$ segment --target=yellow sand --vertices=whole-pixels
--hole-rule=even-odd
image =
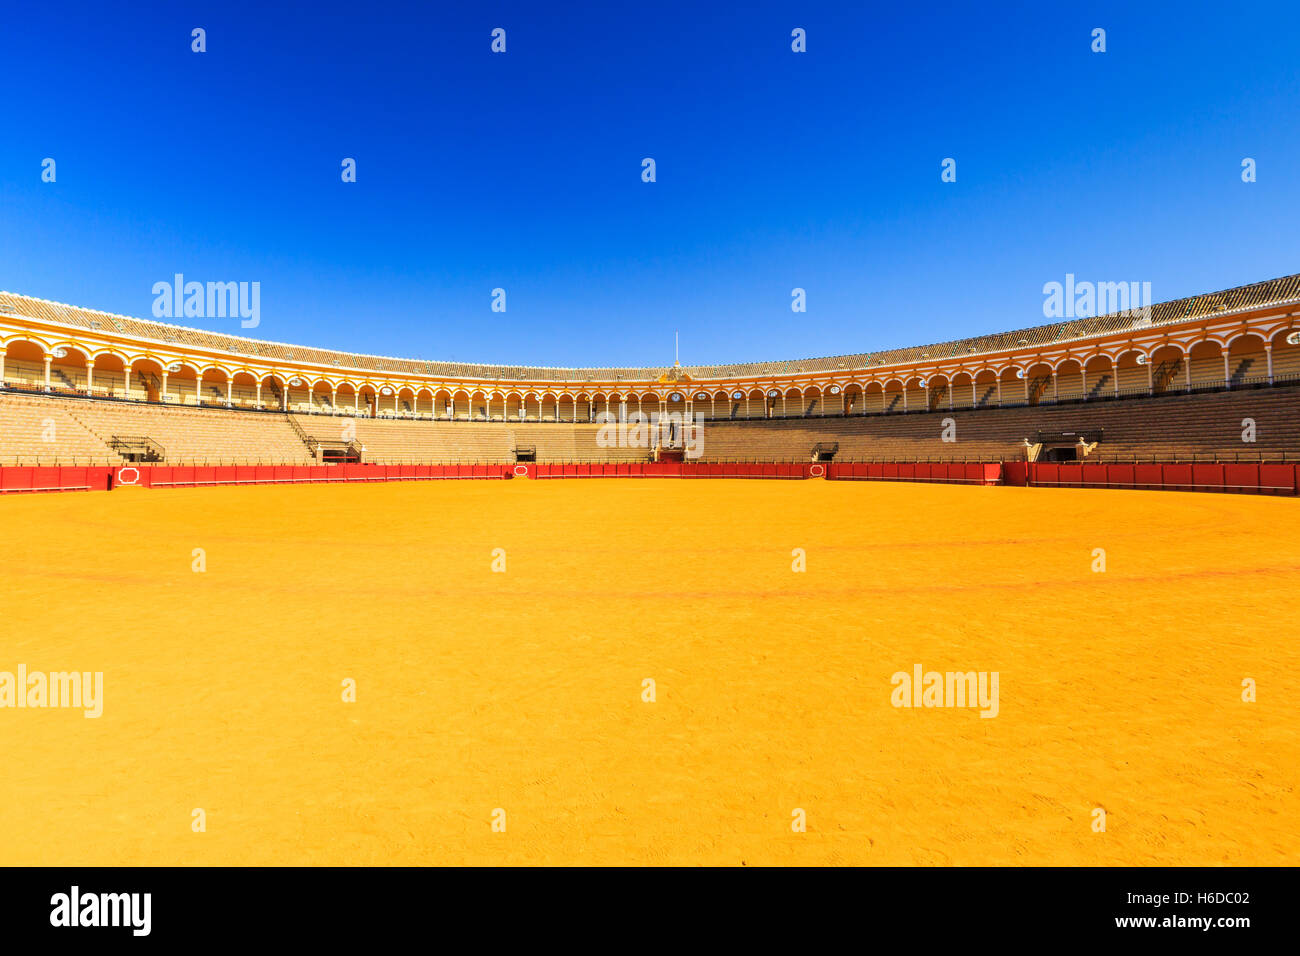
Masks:
[[[0,710],[0,864],[1296,864],[1300,749],[1300,502],[1259,497],[796,481],[516,480],[150,491],[2,497],[3,669],[104,671],[105,705],[97,721],[68,710]],[[891,707],[891,674],[925,668],[1000,672],[1000,713]],[[1258,702],[1242,702],[1242,679],[1258,681]],[[793,548],[806,550],[807,572],[791,571]],[[506,549],[506,573],[491,572],[494,548]],[[1093,573],[1093,548],[1106,549],[1106,573]],[[192,572],[193,548],[206,550],[206,573]],[[1106,833],[1092,832],[1095,807],[1107,810]],[[357,702],[341,701],[344,679],[356,680]],[[792,832],[794,809],[806,811],[807,833]],[[642,701],[643,679],[656,681],[657,702]],[[193,809],[206,811],[206,832],[192,832]],[[505,810],[506,832],[492,832],[493,809]]]

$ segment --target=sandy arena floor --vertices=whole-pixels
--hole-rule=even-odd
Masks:
[[[1300,501],[1256,497],[800,481],[518,480],[199,489],[2,497],[3,671],[103,671],[103,717],[87,720],[80,710],[0,709],[0,864],[1297,864],[1300,749]],[[925,669],[999,672],[999,715],[991,720],[970,709],[894,708],[891,674]],[[1242,702],[1242,679],[1257,681],[1258,701]],[[206,550],[206,573],[192,571],[193,548]],[[807,572],[791,571],[794,548],[805,549]],[[506,572],[491,571],[494,548],[505,548]],[[1107,571],[1094,573],[1093,548],[1105,548]],[[791,831],[795,808],[806,811],[807,832]],[[341,700],[346,678],[357,681],[356,703]],[[1096,807],[1106,810],[1106,833],[1092,831]],[[205,810],[206,832],[192,831],[193,809]],[[505,810],[506,832],[492,831],[494,809]],[[656,702],[642,701],[645,678],[655,680]]]

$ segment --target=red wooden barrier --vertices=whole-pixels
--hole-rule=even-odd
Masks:
[[[1258,492],[1260,485],[1259,464],[1239,464],[1233,463],[1223,465],[1223,477],[1224,487],[1229,490]]]
[[[1195,487],[1211,490],[1222,490],[1224,486],[1223,466],[1216,464],[1194,464],[1192,466],[1192,480]]]
[[[1086,485],[1090,485],[1105,486],[1107,482],[1107,474],[1106,465],[1099,463],[1092,463],[1084,462],[1081,467],[1081,474],[1082,482]]]
[[[1259,485],[1260,489],[1274,492],[1296,494],[1300,489],[1300,465],[1290,464],[1260,464]]]
[[[1289,463],[1194,463],[1190,464],[1060,463],[1030,463],[1027,473],[1028,483],[1037,486],[1058,486],[1250,493],[1300,494],[1300,465]]]
[[[1016,486],[1025,486],[1028,482],[1028,462],[1013,461],[1003,463],[1003,479],[1005,484]]]
[[[798,478],[825,477],[832,480],[888,480],[982,484],[1027,484],[1035,486],[1157,489],[1300,495],[1300,465],[1293,463],[1102,464],[1097,462],[1035,463],[777,463],[623,462],[602,464],[420,465],[171,466],[167,465],[71,466],[0,466],[0,493],[18,492],[96,490],[128,486],[169,488],[173,487],[302,482],[372,482],[464,478],[483,479],[517,477],[556,478],[563,477]]]

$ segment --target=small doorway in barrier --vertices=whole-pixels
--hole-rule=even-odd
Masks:
[[[361,464],[361,454],[351,446],[346,448],[322,448],[322,464]]]
[[[1078,445],[1063,445],[1043,449],[1037,460],[1050,463],[1078,461]]]

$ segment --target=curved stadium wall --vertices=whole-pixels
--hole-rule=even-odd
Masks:
[[[588,421],[625,403],[631,410],[696,412],[706,419],[788,418],[1030,405],[1230,388],[1300,380],[1300,274],[1161,304],[1143,310],[1061,322],[924,346],[824,358],[713,366],[630,368],[556,368],[499,366],[387,358],[275,343],[105,313],[9,293],[0,293],[0,343],[5,347],[0,377],[9,389],[172,404],[433,419],[520,421]]]

